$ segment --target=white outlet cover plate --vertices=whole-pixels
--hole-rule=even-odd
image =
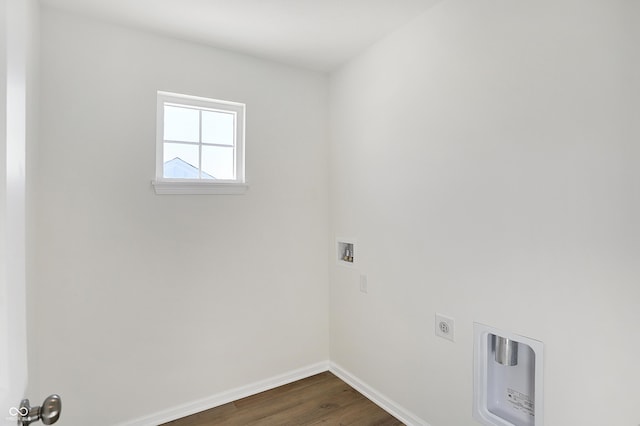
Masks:
[[[435,335],[454,342],[455,340],[455,320],[452,318],[441,314],[435,313]]]
[[[360,277],[359,284],[360,288],[360,292],[365,293],[365,294],[368,293],[368,286],[367,275],[361,274]]]

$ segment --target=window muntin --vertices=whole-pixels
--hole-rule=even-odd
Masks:
[[[183,182],[191,184],[225,185],[244,183],[244,104],[163,92],[158,92],[156,182],[156,193],[163,183],[169,182],[173,184]]]

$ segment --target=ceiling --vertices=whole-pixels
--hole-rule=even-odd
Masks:
[[[361,51],[441,0],[107,0],[40,0],[43,4],[107,21],[156,32],[175,37],[319,71],[331,71]]]

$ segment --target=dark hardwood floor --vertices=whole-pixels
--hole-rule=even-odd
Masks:
[[[403,424],[369,400],[330,372],[325,372],[314,376],[239,400],[181,419],[167,423],[162,426],[202,426],[217,425],[238,426],[261,425],[324,425],[393,426]]]

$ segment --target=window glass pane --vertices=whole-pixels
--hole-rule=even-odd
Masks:
[[[202,142],[234,146],[234,129],[235,115],[230,113],[207,111],[202,111]]]
[[[165,105],[164,110],[164,140],[182,141],[189,142],[199,142],[199,111],[195,109],[177,107]]]
[[[197,145],[193,145],[174,143],[164,143],[163,168],[163,177],[168,178],[199,179],[198,166],[198,160],[199,150]]]
[[[235,179],[234,162],[234,148],[226,147],[208,146],[204,145],[202,148],[202,160],[203,178],[228,179]],[[205,171],[209,176],[204,175]]]

